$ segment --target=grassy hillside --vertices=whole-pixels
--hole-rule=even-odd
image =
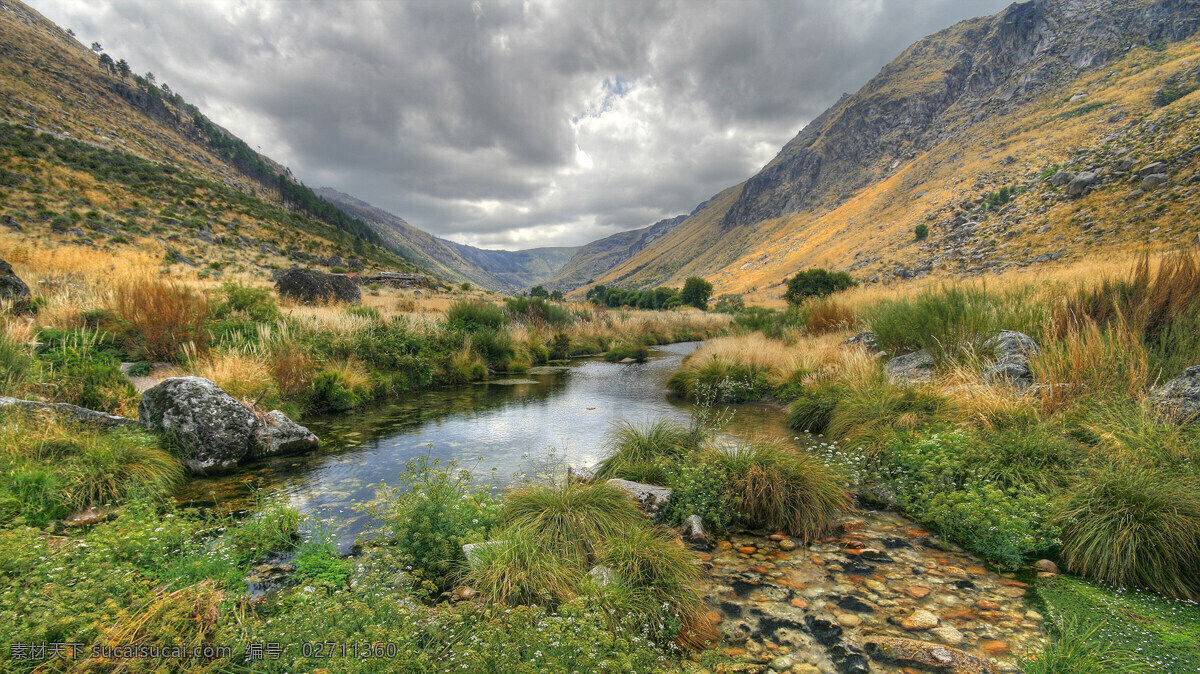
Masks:
[[[384,241],[362,222],[346,215],[293,179],[288,170],[251,150],[246,144],[210,121],[165,84],[100,63],[100,56],[20,2],[8,2],[0,10],[0,130],[0,185],[4,198],[3,225],[45,245],[80,245],[113,249],[129,247],[160,254],[165,262],[204,267],[210,276],[231,268],[266,275],[271,268],[297,264],[336,266],[361,264],[410,271],[417,267],[380,246]]]
[[[802,132],[733,200],[719,198],[638,255],[595,279],[597,283],[635,286],[676,285],[693,273],[711,279],[719,292],[747,292],[758,302],[779,303],[783,278],[812,265],[843,269],[872,284],[918,277],[971,276],[1052,265],[1071,260],[1124,257],[1133,250],[1169,248],[1194,241],[1197,227],[1196,129],[1199,41],[1195,37],[1175,42],[1130,34],[1111,53],[1095,48],[1095,66],[1076,68],[1063,57],[1038,56],[1018,66],[1004,62],[1007,51],[970,45],[1007,44],[1016,28],[1002,16],[965,22],[915,44],[858,93],[841,101]],[[1086,195],[1073,196],[1048,181],[1059,170],[1096,172],[1098,179]],[[1142,190],[1141,167],[1163,161],[1168,184]],[[925,125],[918,122],[913,101],[945,108]],[[960,81],[955,100],[945,106],[949,81]],[[916,241],[917,225],[929,228],[928,240]],[[1154,3],[1120,2],[1132,12]],[[1019,90],[1023,73],[1034,83]],[[838,163],[843,157],[857,157],[857,164]]]

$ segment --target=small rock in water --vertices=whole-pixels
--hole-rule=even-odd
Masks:
[[[955,628],[950,626],[931,628],[930,633],[934,635],[938,640],[947,645],[952,646],[959,646],[964,640],[963,634]]]
[[[750,546],[742,546],[738,548],[738,551],[744,554],[752,554],[756,552],[757,548]]]
[[[922,630],[936,627],[939,623],[938,617],[929,611],[922,609],[918,609],[911,615],[903,620],[902,625],[905,629],[912,630]]]
[[[859,626],[862,622],[862,618],[857,615],[848,613],[837,614],[837,620],[840,625],[844,627],[854,627]]]
[[[797,545],[795,541],[789,538],[785,538],[779,542],[779,548],[784,551],[791,551],[796,549]]]

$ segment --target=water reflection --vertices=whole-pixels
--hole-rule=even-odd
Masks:
[[[277,458],[254,464],[232,476],[191,481],[178,496],[181,501],[232,509],[242,507],[255,490],[282,494],[320,526],[330,527],[343,548],[348,546],[369,521],[355,506],[372,500],[380,482],[395,484],[406,463],[425,454],[459,463],[504,485],[518,475],[546,473],[564,464],[579,468],[591,467],[605,456],[604,438],[617,420],[646,421],[666,418],[689,423],[692,406],[668,396],[665,383],[684,357],[697,348],[698,342],[656,347],[645,364],[615,364],[592,359],[569,367],[536,368],[516,377],[446,390],[418,392],[400,400],[336,417],[304,420],[322,440],[322,450],[306,456]],[[727,431],[737,435],[760,434],[789,438],[778,410],[764,406],[739,406]]]

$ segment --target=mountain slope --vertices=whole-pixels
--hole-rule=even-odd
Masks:
[[[411,225],[401,218],[333,188],[321,187],[315,192],[353,216],[367,222],[387,243],[388,247],[420,266],[446,279],[458,282],[469,281],[485,288],[505,292],[514,292],[547,282],[579,249],[570,247],[547,247],[517,251],[485,250],[459,244],[434,236]]]
[[[578,249],[566,264],[545,284],[547,288],[569,291],[584,285],[594,278],[599,276],[627,260],[660,238],[666,235],[677,225],[686,220],[688,216],[683,215],[662,220],[648,227],[618,233],[590,243]]]
[[[782,278],[813,264],[852,270],[864,280],[880,282],[929,273],[969,275],[1132,246],[1169,245],[1190,237],[1179,226],[1152,231],[1126,227],[1120,202],[1132,194],[1130,168],[1168,158],[1169,186],[1132,196],[1151,210],[1195,221],[1196,191],[1178,187],[1194,176],[1196,155],[1186,153],[1190,137],[1186,123],[1197,104],[1194,90],[1200,3],[1195,0],[1040,0],[1013,5],[995,16],[965,21],[915,43],[855,94],[844,97],[799,133],[763,170],[692,217],[630,259],[597,278],[596,282],[644,287],[678,283],[691,274],[709,277],[720,291],[758,292],[765,298],[776,295]],[[1081,198],[1045,184],[1043,172],[1064,165],[1077,171],[1096,169],[1100,177]],[[933,229],[928,242],[914,242],[913,230],[920,223]],[[1155,92],[1166,88],[1181,95],[1163,97]],[[1094,223],[1082,235],[1078,229],[1085,219]]]
[[[116,249],[129,247],[159,250],[167,260],[209,263],[206,275],[217,276],[226,268],[266,274],[270,267],[352,260],[390,269],[413,271],[417,267],[380,247],[383,242],[365,223],[350,218],[291,177],[290,171],[254,151],[163,84],[118,68],[120,61],[93,52],[34,10],[15,0],[0,1],[0,120],[4,151],[0,158],[5,224],[28,238]]]

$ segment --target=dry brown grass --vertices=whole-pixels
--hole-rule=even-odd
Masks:
[[[267,355],[227,352],[219,354],[210,354],[199,361],[193,368],[192,374],[209,379],[231,395],[240,399],[256,400],[273,384],[272,363]]]
[[[806,329],[809,334],[820,335],[851,330],[858,322],[857,312],[849,305],[832,298],[825,298],[806,302],[803,309]]]
[[[311,384],[313,375],[315,371],[315,363],[305,350],[293,342],[284,344],[276,350],[269,362],[271,369],[271,377],[276,383],[280,396],[287,399],[291,399],[297,396]]]
[[[1091,318],[1068,326],[1060,341],[1045,346],[1039,355],[1031,360],[1031,369],[1036,380],[1049,386],[1040,394],[1043,412],[1052,413],[1065,409],[1080,396],[1108,392],[1119,393],[1134,399],[1142,398],[1149,378],[1150,368],[1146,346],[1121,314],[1117,314],[1105,330]]]
[[[207,351],[209,337],[207,327],[210,313],[207,297],[179,281],[143,277],[116,284],[109,308],[118,317],[133,327],[139,334],[142,342],[141,347],[146,357],[153,360],[173,360],[186,353],[201,355]]]

